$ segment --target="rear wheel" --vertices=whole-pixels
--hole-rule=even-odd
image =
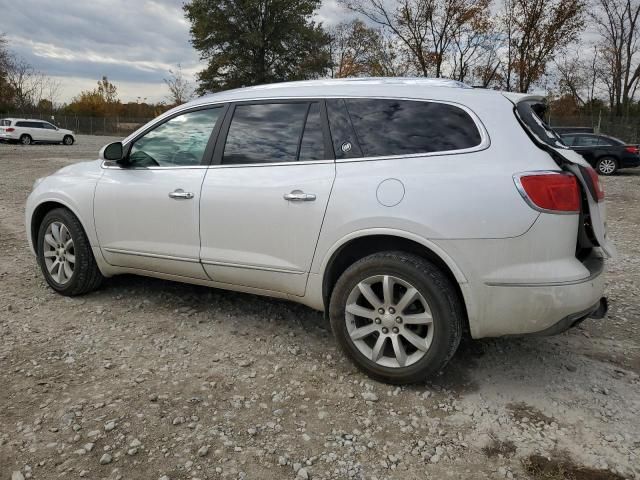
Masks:
[[[20,143],[24,145],[30,145],[34,142],[33,141],[31,136],[27,134],[23,134],[20,138]]]
[[[97,288],[103,280],[103,276],[99,270],[92,252],[89,241],[78,219],[68,209],[60,208],[53,210],[46,214],[40,226],[37,239],[37,245],[38,263],[47,282],[52,288],[63,295],[72,296],[86,293]]]
[[[606,176],[613,175],[617,171],[618,167],[617,161],[613,158],[609,157],[603,157],[598,160],[596,165],[596,169],[600,175],[604,175]]]
[[[420,257],[402,252],[384,252],[371,255],[360,260],[348,268],[339,279],[331,295],[330,316],[332,330],[343,350],[360,369],[375,379],[394,384],[421,382],[441,370],[455,353],[462,335],[463,311],[460,299],[452,283],[436,266]]]
[[[74,141],[74,139],[72,136],[68,135],[66,135],[63,140],[64,145],[73,145]]]

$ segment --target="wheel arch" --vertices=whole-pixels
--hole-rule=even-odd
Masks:
[[[64,208],[70,211],[78,220],[88,238],[92,238],[88,235],[88,231],[82,220],[81,216],[71,206],[57,199],[55,200],[46,200],[40,203],[34,208],[30,218],[29,232],[30,232],[31,241],[34,252],[36,253],[38,232],[43,219],[49,212],[57,208]]]
[[[468,329],[468,318],[467,311],[468,297],[461,286],[467,284],[467,280],[463,273],[451,258],[440,248],[436,245],[410,233],[383,229],[376,229],[380,231],[366,232],[360,232],[344,239],[332,248],[329,253],[322,269],[322,298],[326,315],[328,311],[329,300],[334,287],[341,274],[354,262],[371,254],[383,251],[401,251],[419,256],[435,264],[451,281],[463,305],[466,326]]]

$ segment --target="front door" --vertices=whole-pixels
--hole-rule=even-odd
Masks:
[[[106,166],[95,192],[94,214],[98,238],[105,260],[113,265],[195,278],[207,279],[199,260],[200,239],[199,234],[199,216],[200,190],[213,149],[215,124],[223,117],[223,107],[211,107],[180,114],[169,119],[134,140],[130,145],[126,166]]]
[[[228,131],[225,141],[218,142],[213,166],[208,170],[202,189],[200,234],[202,243],[201,259],[206,271],[214,281],[299,295],[304,295],[306,282],[335,175],[335,165],[327,142],[328,134],[321,101],[304,101],[237,104],[227,116],[221,137]]]

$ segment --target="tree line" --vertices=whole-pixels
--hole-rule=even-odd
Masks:
[[[197,89],[187,80],[179,66],[164,79],[168,92],[166,101],[154,105],[144,101],[122,103],[118,98],[116,86],[104,76],[94,89],[81,92],[65,106],[56,105],[61,83],[40,73],[11,53],[6,39],[0,35],[0,111],[61,111],[69,114],[99,116],[152,116],[169,107],[189,100],[195,94],[274,82],[332,77],[395,76],[446,77],[479,87],[519,92],[549,91],[557,112],[584,113],[604,112],[621,117],[640,114],[636,96],[640,78],[640,0],[337,0],[351,14],[347,20],[328,28],[316,19],[321,0],[191,0],[182,7],[190,26],[191,44],[199,52],[204,68],[197,74]]]
[[[618,116],[640,113],[635,97],[640,79],[639,0],[338,0],[356,17],[328,29],[314,19],[321,0],[192,0],[183,7],[191,26],[192,43],[207,66],[198,74],[198,91],[202,93],[264,83],[325,77],[382,76],[446,77],[480,87],[522,92],[540,89],[553,92],[564,112],[604,109]],[[593,32],[586,39],[585,31]]]

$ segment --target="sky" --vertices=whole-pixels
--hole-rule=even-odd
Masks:
[[[169,76],[169,70],[180,64],[187,77],[192,79],[204,65],[189,42],[189,24],[182,12],[183,0],[0,0],[0,33],[5,33],[11,50],[38,70],[60,81],[61,85],[58,102],[68,102],[81,90],[96,88],[96,82],[105,74],[117,86],[121,101],[142,101],[155,102],[166,100],[168,90],[162,79]],[[324,0],[316,18],[328,26],[341,22],[349,14],[334,0]]]

